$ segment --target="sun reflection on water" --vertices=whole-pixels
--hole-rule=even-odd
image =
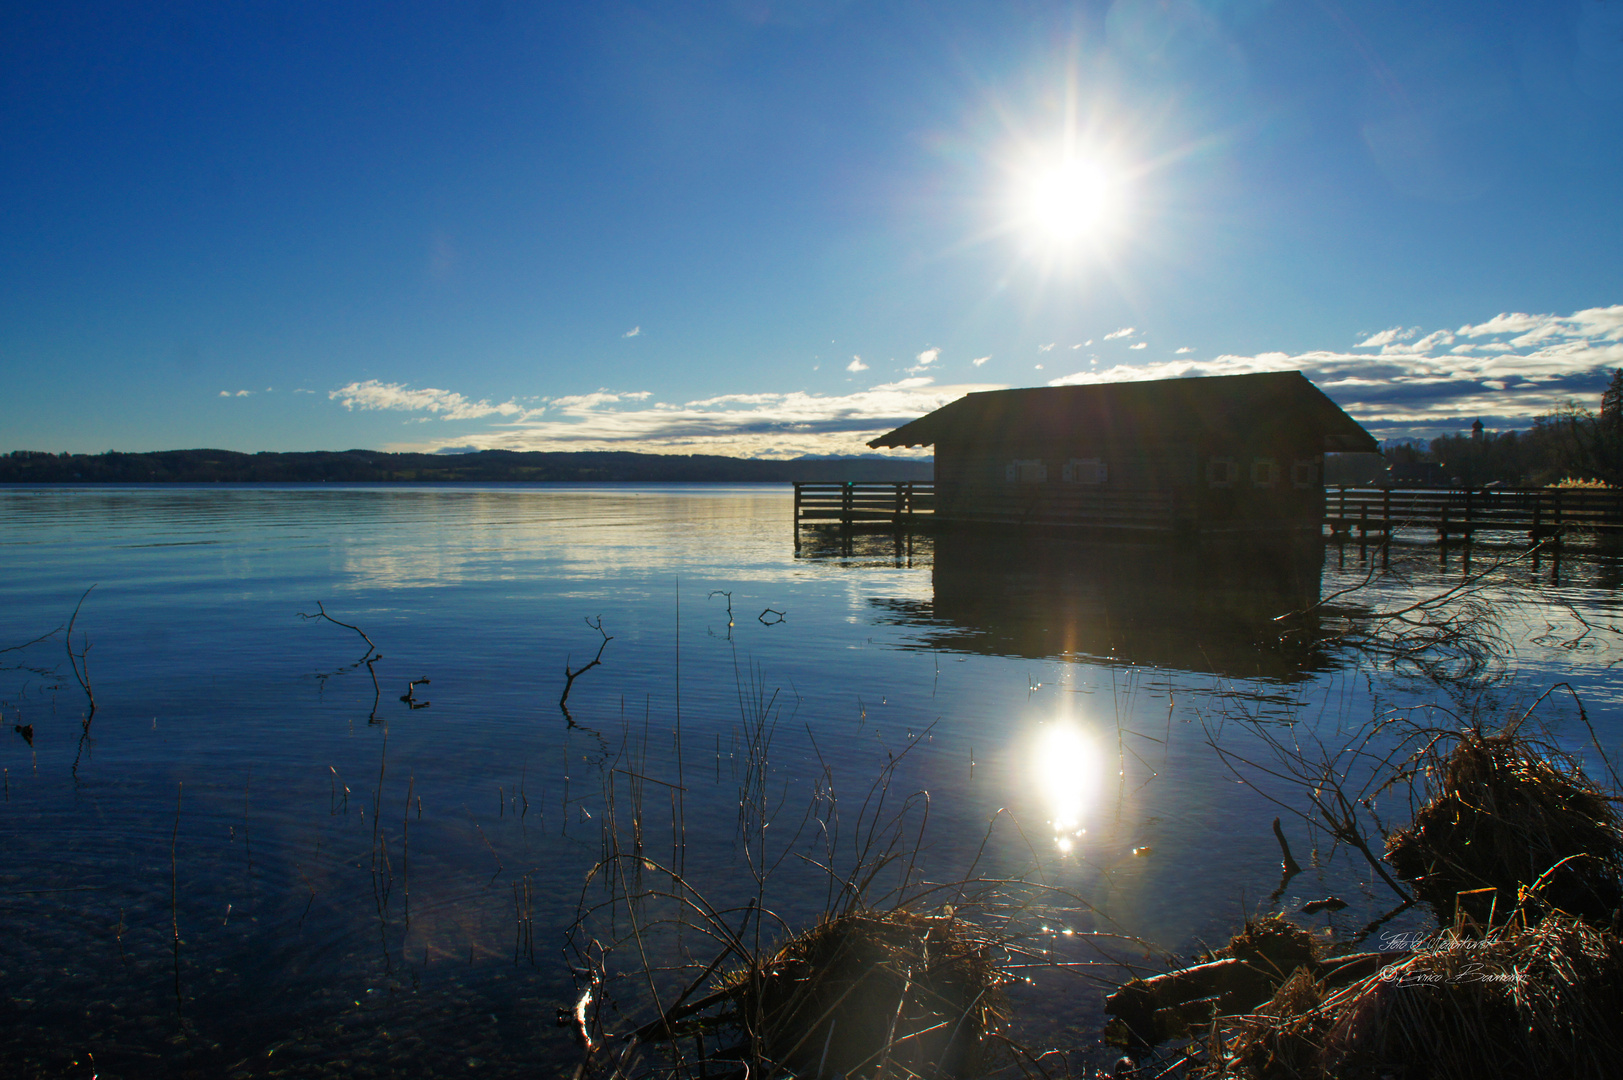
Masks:
[[[1064,854],[1072,851],[1085,833],[1084,819],[1100,783],[1098,754],[1091,740],[1074,723],[1060,720],[1042,732],[1035,743],[1033,775],[1039,792],[1047,806],[1054,831],[1056,848]]]

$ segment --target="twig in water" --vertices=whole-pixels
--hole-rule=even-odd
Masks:
[[[712,590],[708,595],[707,599],[713,598],[718,595],[725,597],[727,602],[728,630],[729,630],[728,641],[734,625],[734,614],[732,608],[732,592],[727,590]]]
[[[65,646],[75,678],[85,692],[89,706],[89,712],[84,721],[84,727],[87,732],[96,709],[96,704],[89,678],[87,655],[89,646],[87,638],[83,639],[84,643],[77,654],[73,651],[72,642],[73,629],[84,600],[96,586],[92,584],[81,596],[66,627]]]
[[[312,615],[301,612],[297,613],[301,619],[310,619],[324,620],[357,633],[367,645],[366,653],[351,667],[364,664],[367,668],[374,686],[374,702],[368,718],[369,723],[377,723],[377,709],[381,693],[376,674],[374,664],[384,658],[367,634],[357,626],[335,619],[326,612],[321,601],[317,601],[318,614]]]
[[[177,802],[171,841],[171,885],[172,946],[174,991],[177,1011],[177,1022],[183,1023],[183,1005],[180,976],[179,953],[181,942],[178,927],[178,873],[176,851],[183,782],[177,782]]]
[[[428,685],[432,681],[428,678],[424,677],[409,682],[407,693],[400,697],[401,701],[407,704],[412,709],[420,709],[429,707],[431,703],[425,700],[420,701],[415,698],[415,688],[419,685]]]
[[[1290,850],[1282,827],[1280,817],[1275,817],[1272,828],[1282,852],[1282,875],[1278,886],[1267,902],[1271,906],[1277,904],[1292,879],[1301,872],[1301,868],[1294,859]]]
[[[1282,853],[1282,867],[1287,877],[1292,876],[1301,872],[1301,867],[1294,859],[1290,850],[1281,825],[1281,819],[1277,816],[1273,822],[1272,829],[1280,846]]]
[[[565,668],[566,683],[559,701],[559,705],[570,727],[575,725],[566,703],[575,679],[587,671],[601,663],[601,658],[606,645],[614,639],[603,628],[601,614],[594,620],[590,618],[585,619],[586,624],[597,630],[603,639],[593,660],[578,669],[570,669],[567,657]]]

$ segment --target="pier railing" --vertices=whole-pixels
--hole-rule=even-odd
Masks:
[[[904,528],[918,518],[933,515],[935,504],[934,484],[929,481],[909,482],[795,482],[795,522],[836,522],[847,526],[863,524],[891,524]]]
[[[1381,537],[1397,529],[1433,530],[1440,539],[1469,538],[1476,532],[1496,531],[1522,533],[1535,540],[1574,531],[1623,532],[1623,490],[1562,488],[1446,489],[1371,488],[1342,486],[1326,488],[1324,522],[1332,536]],[[794,516],[796,523],[834,522],[847,526],[907,526],[934,516],[936,505],[934,482],[795,482]],[[1118,514],[1090,505],[1082,516],[1119,525]]]
[[[1340,486],[1326,490],[1325,520],[1333,535],[1384,536],[1399,528],[1434,530],[1442,541],[1454,537],[1467,538],[1480,530],[1524,533],[1533,540],[1573,531],[1623,531],[1623,491],[1607,489],[1549,488],[1499,489],[1403,489],[1360,488]]]

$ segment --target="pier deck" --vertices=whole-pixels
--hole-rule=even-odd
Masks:
[[[1563,488],[1437,489],[1379,488],[1338,486],[1326,489],[1324,523],[1332,537],[1365,539],[1384,537],[1396,529],[1431,531],[1444,542],[1454,538],[1470,539],[1475,532],[1494,531],[1520,533],[1533,540],[1575,532],[1623,532],[1623,490]],[[848,527],[908,527],[933,520],[936,506],[934,483],[929,481],[903,482],[795,482],[794,519],[796,524],[835,523]]]
[[[1362,488],[1342,486],[1326,490],[1325,522],[1332,536],[1383,537],[1396,529],[1417,529],[1435,532],[1441,541],[1458,538],[1470,539],[1474,533],[1492,531],[1523,533],[1532,541],[1575,531],[1609,532],[1623,530],[1623,491],[1604,489],[1547,488],[1449,489]]]

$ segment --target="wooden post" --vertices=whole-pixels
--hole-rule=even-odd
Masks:
[[[801,548],[800,530],[799,529],[801,514],[802,494],[800,482],[793,482],[794,491],[792,515],[792,531],[794,551],[798,554]]]
[[[841,521],[843,526],[848,529],[852,523],[852,509],[853,495],[852,482],[848,481],[843,484],[842,493]]]
[[[1360,507],[1359,540],[1360,548],[1360,562],[1365,559],[1367,552],[1368,512],[1368,503],[1363,503]]]
[[[1561,489],[1556,489],[1554,493],[1554,548],[1552,564],[1552,584],[1560,585],[1560,577],[1563,535],[1563,517],[1562,494]]]

